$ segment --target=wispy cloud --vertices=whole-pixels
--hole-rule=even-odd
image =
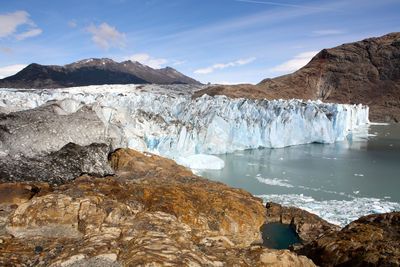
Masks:
[[[213,42],[221,42],[226,40],[228,34],[233,33],[237,36],[238,32],[246,33],[247,28],[251,30],[262,25],[263,30],[271,28],[278,23],[282,23],[302,17],[310,16],[314,14],[326,13],[343,8],[347,2],[341,1],[332,1],[326,2],[317,7],[299,6],[304,8],[281,8],[261,10],[258,12],[232,18],[219,20],[213,23],[202,25],[198,27],[189,27],[180,31],[165,35],[150,38],[151,42],[174,42],[172,43],[182,42],[186,43],[195,40],[201,40],[203,45],[205,39],[208,43]],[[246,41],[246,39],[239,38],[242,40]]]
[[[34,28],[34,29],[29,30],[16,35],[15,39],[16,38],[18,40],[23,40],[27,38],[33,37],[41,34],[42,32],[42,30],[38,28]]]
[[[139,53],[123,58],[126,60],[136,61],[148,66],[158,69],[163,67],[168,61],[167,59],[161,58],[157,58],[153,57],[146,53]]]
[[[329,9],[324,7],[320,7],[305,5],[299,5],[287,3],[278,2],[266,1],[248,0],[234,0],[237,2],[249,3],[258,4],[271,5],[276,6],[287,7],[304,8],[322,10],[326,10]]]
[[[331,29],[325,29],[321,30],[318,30],[312,31],[313,34],[317,36],[324,36],[337,35],[345,33],[343,30]]]
[[[13,64],[15,65],[10,65],[2,67],[0,67],[0,79],[10,76],[15,74],[27,66],[28,65],[22,64]]]
[[[31,16],[25,11],[17,11],[12,13],[8,13],[0,15],[0,38],[8,37],[13,35],[18,40],[22,40],[27,38],[36,36],[42,33],[42,30],[36,26],[36,25],[29,17]],[[29,29],[23,32],[17,33],[18,27],[26,25]]]
[[[174,66],[177,66],[182,65],[186,63],[186,61],[182,60],[176,60],[172,62],[173,67]]]
[[[214,64],[211,66],[203,68],[198,69],[193,72],[196,74],[208,74],[214,72],[215,70],[228,68],[229,67],[234,67],[248,64],[252,62],[256,59],[255,57],[251,57],[251,58],[240,59],[238,60],[226,63],[218,63]]]
[[[0,47],[0,51],[5,54],[12,54],[13,53],[13,49],[8,47]]]
[[[281,64],[270,69],[269,70],[270,72],[285,73],[290,73],[295,71],[306,65],[318,52],[319,51],[307,51],[309,52],[304,52],[297,55],[293,58]]]
[[[101,23],[101,24],[97,26],[93,24],[88,27],[87,26],[87,31],[92,34],[92,41],[99,47],[105,50],[107,50],[112,47],[115,47],[120,48],[124,47],[126,43],[126,39],[125,34],[120,32],[114,27],[113,27],[106,23]]]
[[[78,25],[76,20],[72,19],[73,20],[68,21],[68,23],[67,23],[70,28],[76,28],[77,26]]]

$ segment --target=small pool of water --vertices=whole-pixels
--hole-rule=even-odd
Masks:
[[[277,249],[288,249],[290,246],[301,242],[301,240],[295,231],[291,226],[287,224],[277,223],[269,223],[262,225],[261,230],[263,241],[263,246],[270,248]]]

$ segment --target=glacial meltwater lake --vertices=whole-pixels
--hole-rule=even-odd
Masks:
[[[400,123],[391,125],[371,125],[363,131],[368,131],[368,137],[354,137],[352,141],[345,141],[332,144],[309,144],[276,149],[259,149],[242,151],[218,156],[225,161],[224,169],[216,171],[199,171],[195,173],[208,178],[225,183],[231,186],[244,189],[261,198],[265,201],[271,201],[286,205],[299,207],[314,213],[331,222],[343,226],[365,214],[378,213],[400,210]]]

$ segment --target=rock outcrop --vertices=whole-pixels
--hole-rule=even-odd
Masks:
[[[109,84],[146,84],[150,83],[159,84],[200,84],[199,82],[185,75],[170,67],[159,69],[154,69],[138,62],[124,61],[119,63],[107,58],[98,59],[94,58],[82,60],[62,66],[52,65],[42,65],[33,63],[14,75],[0,80],[0,87],[5,88],[59,88],[77,86]]]
[[[295,207],[286,207],[269,201],[266,205],[267,212],[266,223],[277,222],[291,225],[296,232],[302,240],[306,243],[315,240],[319,237],[327,233],[339,231],[340,227],[336,225],[330,223],[324,220],[316,215]]]
[[[320,99],[326,102],[345,103],[351,104],[356,103],[362,103],[370,106],[371,120],[400,122],[400,33],[396,32],[379,37],[366,39],[358,42],[344,44],[334,48],[322,50],[305,66],[294,73],[271,79],[266,79],[255,85],[215,86],[196,92],[195,97],[205,94],[212,95],[226,95],[231,97],[260,98],[274,99],[279,98],[286,99],[290,98],[311,99]]]
[[[23,183],[0,183],[0,265],[49,266],[315,266],[312,261],[287,250],[279,251],[263,248],[258,245],[250,245],[260,238],[259,228],[265,222],[265,209],[259,199],[242,190],[230,188],[223,184],[209,181],[194,175],[188,170],[167,159],[122,148],[110,156],[110,162],[117,174],[112,177],[98,178],[85,175],[59,186],[39,182]]]
[[[377,214],[365,216],[349,224],[339,232],[329,233],[310,243],[304,246],[299,252],[304,255],[312,259],[317,264],[321,266],[400,266],[400,249],[399,245],[400,235],[400,212],[391,212],[393,213]]]

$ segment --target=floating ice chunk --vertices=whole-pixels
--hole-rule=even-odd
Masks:
[[[269,185],[285,187],[289,188],[293,188],[294,186],[290,184],[289,184],[287,179],[269,178],[264,178],[259,175],[257,175],[256,178],[259,182]]]
[[[219,170],[224,168],[224,161],[218,157],[213,155],[197,154],[193,155],[184,157],[180,157],[175,161],[180,164],[189,168],[194,169],[201,170],[199,169],[210,170]]]
[[[385,126],[390,125],[390,123],[386,123],[374,122],[370,122],[370,125]]]
[[[373,213],[382,213],[400,210],[400,203],[395,202],[391,202],[385,199],[358,197],[353,197],[349,200],[317,200],[312,197],[301,194],[285,194],[281,195],[273,194],[271,195],[259,195],[265,202],[272,201],[287,206],[291,206],[298,207],[313,213],[330,222],[339,225],[343,227],[352,221],[357,219],[362,216]]]

